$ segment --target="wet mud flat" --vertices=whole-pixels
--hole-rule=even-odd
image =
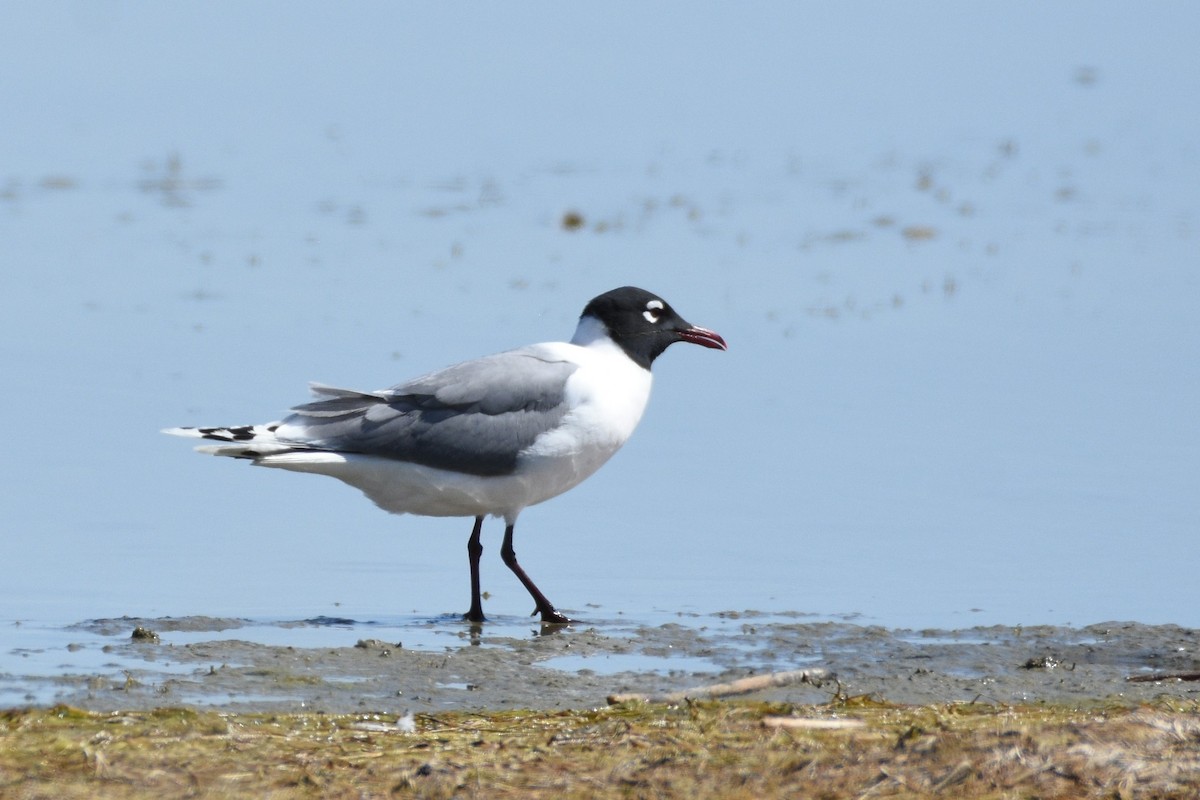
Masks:
[[[56,664],[52,670],[12,660],[0,678],[0,705],[7,707],[63,705],[94,711],[190,707],[233,712],[414,713],[598,708],[615,695],[661,696],[762,675],[808,670],[815,679],[760,689],[748,698],[775,703],[822,704],[850,696],[908,705],[974,703],[994,705],[1101,704],[1133,706],[1153,701],[1200,701],[1200,631],[1176,626],[1113,622],[1076,628],[991,626],[950,630],[899,630],[778,613],[731,612],[646,626],[619,620],[550,628],[512,618],[474,628],[450,617],[385,626],[330,618],[270,623],[207,617],[90,620],[65,630],[63,643],[38,654],[37,664]],[[85,655],[86,669],[69,665],[74,655]]]

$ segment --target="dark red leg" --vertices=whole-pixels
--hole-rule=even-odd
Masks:
[[[480,539],[484,516],[477,516],[475,521],[472,533],[467,546],[470,562],[471,590],[472,596],[470,610],[464,615],[464,619],[477,623],[485,621],[481,600],[480,575],[479,563],[483,549]]]
[[[505,532],[501,552],[501,557],[504,562],[522,583],[535,601],[536,607],[534,614],[540,614],[543,622],[564,624],[572,621],[568,617],[558,612],[519,565],[512,543],[514,525],[507,525]]]

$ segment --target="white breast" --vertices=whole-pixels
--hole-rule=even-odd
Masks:
[[[651,373],[633,362],[605,335],[581,344],[553,344],[546,347],[580,366],[567,381],[564,400],[571,408],[557,428],[543,435],[519,456],[520,472],[538,474],[546,493],[529,504],[540,502],[573,487],[596,471],[628,440],[641,418],[649,400],[652,382]]]

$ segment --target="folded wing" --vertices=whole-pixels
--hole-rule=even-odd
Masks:
[[[567,410],[563,404],[566,382],[577,366],[533,348],[523,348],[455,365],[378,392],[361,392],[319,385],[311,387],[320,399],[297,407],[274,431],[278,441],[306,449],[373,455],[484,476],[508,474],[515,469],[518,455],[542,434],[558,426]]]

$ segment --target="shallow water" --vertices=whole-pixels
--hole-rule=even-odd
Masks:
[[[729,353],[674,348],[656,366],[655,398],[639,432],[612,464],[573,492],[523,514],[516,537],[523,564],[562,609],[634,629],[673,621],[691,629],[732,608],[913,629],[1132,621],[1200,626],[1195,570],[1200,558],[1200,393],[1197,249],[1200,60],[1188,36],[1200,14],[1188,6],[1151,16],[1119,4],[1001,7],[949,14],[941,7],[851,9],[767,5],[754,10],[627,8],[620,21],[580,8],[546,21],[532,12],[365,8],[339,13],[334,40],[323,7],[261,4],[214,15],[192,7],[61,4],[12,9],[0,34],[0,68],[23,79],[0,85],[6,123],[0,205],[5,312],[0,319],[7,457],[0,462],[3,510],[0,673],[100,668],[106,655],[97,639],[70,653],[67,627],[92,618],[225,616],[258,621],[241,632],[265,644],[320,645],[337,626],[278,628],[280,620],[352,618],[353,635],[433,648],[462,634],[449,620],[466,607],[468,521],[388,517],[338,483],[199,457],[156,431],[166,425],[265,422],[304,398],[307,380],[374,389],[466,357],[569,334],[586,299],[624,282],[645,285],[730,341]],[[487,611],[517,621],[530,603],[498,560],[499,522],[485,530]],[[289,46],[262,49],[261,31]]]
[[[613,622],[546,629],[504,619],[481,630],[462,623],[459,637],[419,640],[415,647],[387,638],[356,638],[364,633],[411,632],[424,622],[385,627],[346,620],[268,623],[194,618],[97,620],[72,628],[68,646],[50,637],[32,638],[13,672],[0,675],[0,706],[63,703],[99,710],[191,704],[233,710],[300,708],[336,712],[362,710],[391,712],[514,707],[546,708],[602,705],[612,695],[656,696],[682,691],[699,698],[707,687],[757,675],[806,671],[809,680],[756,692],[759,697],[807,703],[829,701],[833,696],[866,695],[901,703],[1136,703],[1165,698],[1192,700],[1200,695],[1200,633],[1193,629],[1114,622],[1085,628],[992,626],[960,630],[901,630],[754,612],[696,617],[688,623],[627,626]],[[153,631],[158,638],[131,639],[134,627]],[[448,633],[454,624],[443,619],[439,630]]]

